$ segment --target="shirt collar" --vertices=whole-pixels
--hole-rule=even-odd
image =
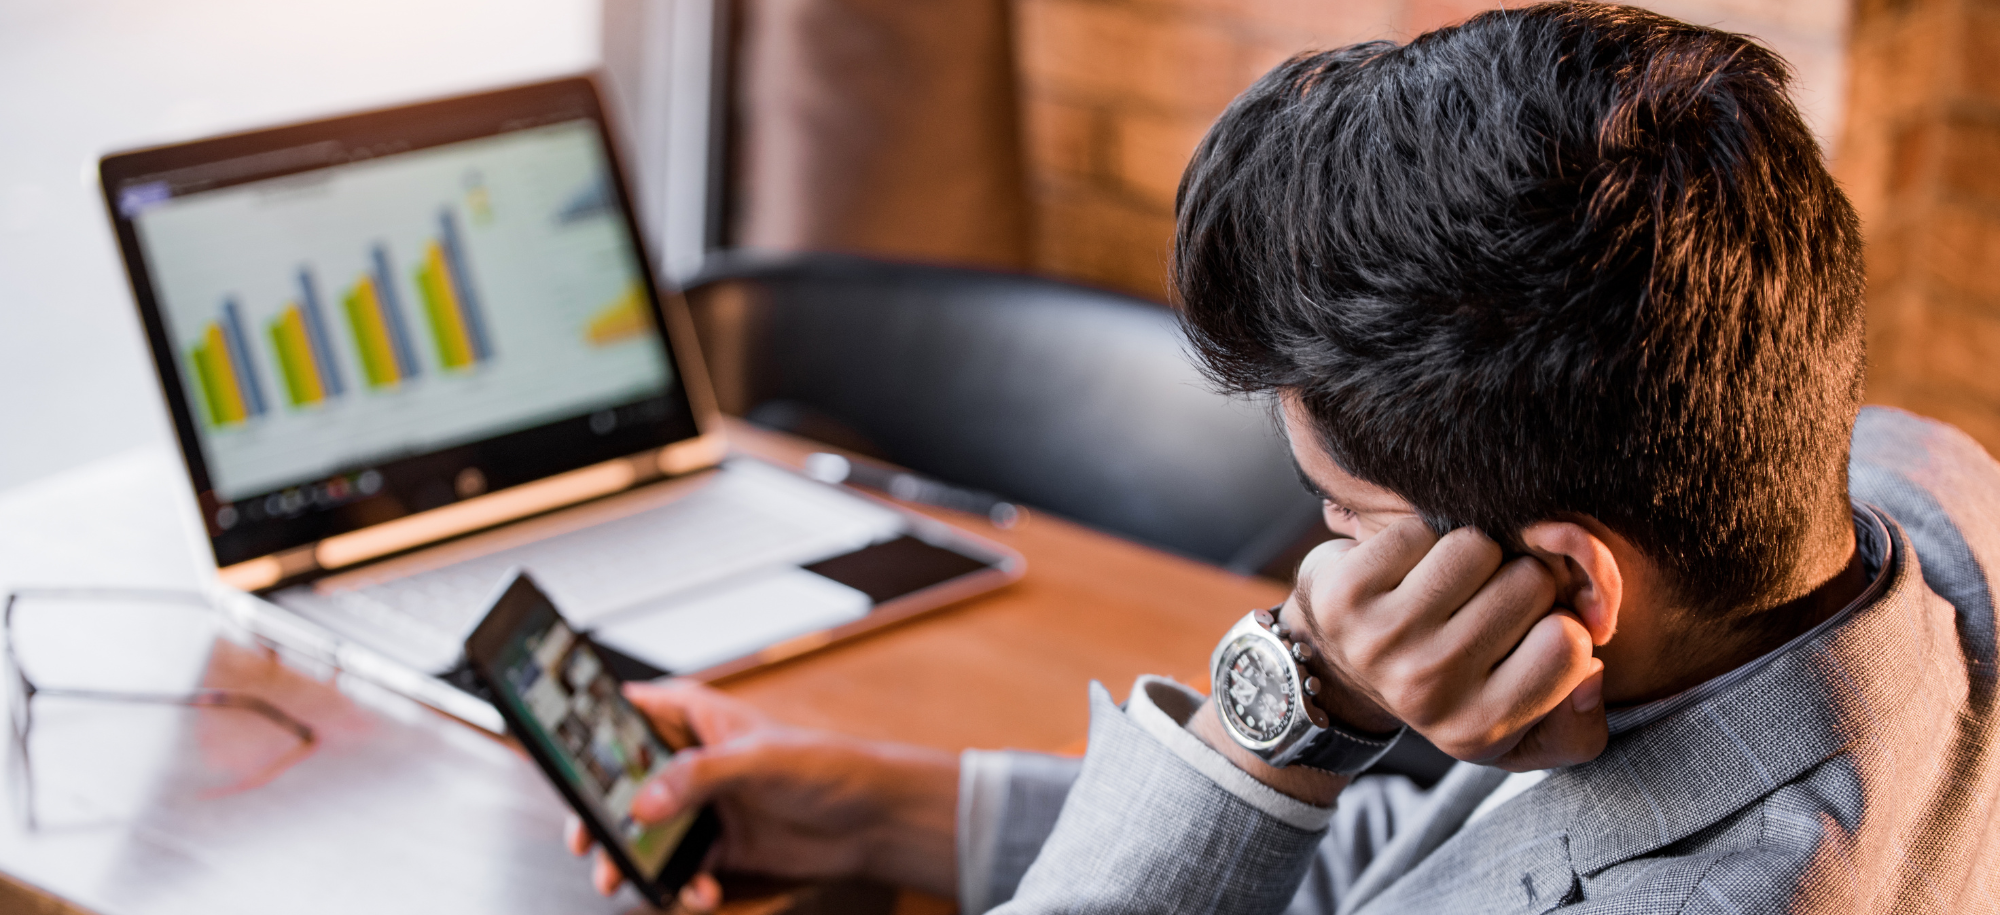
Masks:
[[[1775,649],[1747,663],[1674,695],[1643,704],[1608,710],[1606,718],[1610,735],[1616,735],[1637,729],[1729,689],[1747,679],[1777,659],[1795,651],[1825,631],[1838,625],[1861,607],[1878,599],[1888,584],[1882,570],[1887,567],[1892,542],[1884,521],[1872,508],[1856,506],[1853,512],[1857,549],[1870,584],[1857,597],[1833,616]]]

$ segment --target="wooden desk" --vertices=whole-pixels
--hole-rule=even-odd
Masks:
[[[1012,586],[868,636],[721,684],[789,722],[955,750],[1000,747],[1081,753],[1087,726],[1086,685],[1099,679],[1120,698],[1142,672],[1167,675],[1206,689],[1208,656],[1220,633],[1252,606],[1268,606],[1282,599],[1286,589],[1268,580],[1247,578],[1109,536],[1048,515],[1035,515],[1016,530],[999,530],[975,516],[918,506],[924,512],[1015,548],[1028,558],[1028,573]],[[731,428],[732,442],[766,459],[796,467],[815,446],[744,425]]]
[[[616,912],[640,906],[635,894],[601,900],[588,889],[586,866],[559,847],[563,803],[528,762],[499,741],[350,677],[323,680],[252,654],[224,651],[210,676],[218,684],[250,687],[322,731],[320,745],[292,760],[251,722],[200,711],[142,775],[149,781],[128,809],[30,833],[11,792],[0,826],[1,911],[63,911],[61,900],[105,913],[180,912]],[[1003,747],[1079,752],[1086,730],[1085,683],[1097,678],[1121,695],[1139,672],[1163,673],[1200,685],[1212,640],[1248,607],[1279,600],[1283,588],[1134,545],[1043,515],[1014,531],[995,531],[978,519],[931,511],[1016,548],[1030,561],[1025,579],[1003,590],[722,684],[786,721],[944,748]],[[149,452],[0,497],[0,586],[98,584],[189,586],[203,578],[171,455]],[[794,465],[812,446],[740,426],[733,432],[739,448]],[[88,791],[89,773],[72,773],[72,783]]]

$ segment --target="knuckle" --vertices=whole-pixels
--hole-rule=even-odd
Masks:
[[[1313,609],[1323,620],[1336,619],[1361,603],[1362,593],[1360,584],[1354,574],[1343,574],[1344,569],[1334,569],[1313,578],[1311,590]]]
[[[1595,646],[1587,630],[1578,621],[1566,620],[1561,629],[1572,662],[1580,662],[1594,655]]]
[[[1546,593],[1552,597],[1556,590],[1556,582],[1553,574],[1540,560],[1530,556],[1521,556],[1511,562],[1526,585],[1540,593]]]
[[[1387,693],[1393,694],[1406,703],[1419,704],[1427,702],[1429,691],[1425,687],[1429,680],[1429,669],[1427,664],[1419,658],[1404,656],[1392,660],[1382,667],[1379,686]]]
[[[1436,746],[1455,759],[1466,760],[1476,759],[1480,755],[1478,743],[1456,729],[1448,727],[1434,728],[1434,733],[1427,734]]]
[[[690,750],[679,754],[667,771],[665,777],[677,794],[687,792],[706,794],[723,779],[723,769],[714,751]]]
[[[1344,538],[1335,538],[1319,544],[1309,551],[1300,564],[1302,576],[1315,577],[1330,574],[1336,563],[1354,545],[1354,541]]]
[[[1340,649],[1354,666],[1373,676],[1382,676],[1390,673],[1394,670],[1393,640],[1385,633],[1370,631],[1357,627],[1343,634]]]
[[[1435,542],[1438,538],[1431,530],[1428,524],[1418,517],[1411,516],[1398,519],[1385,529],[1385,533],[1392,532],[1400,539],[1407,541],[1422,541],[1426,547]]]
[[[1540,640],[1547,643],[1545,651],[1567,665],[1581,663],[1595,653],[1595,647],[1587,629],[1571,614],[1564,612],[1549,614],[1536,624],[1534,635]]]
[[[1472,722],[1454,722],[1444,728],[1445,739],[1450,743],[1450,755],[1461,760],[1476,761],[1492,758],[1495,750],[1507,737],[1500,728],[1488,723]]]
[[[1512,603],[1538,606],[1552,604],[1557,594],[1556,584],[1553,577],[1540,562],[1532,557],[1519,557],[1506,564],[1497,576],[1505,599]]]
[[[1469,561],[1483,561],[1497,566],[1503,555],[1501,546],[1477,527],[1460,527],[1448,533],[1440,541],[1439,548],[1449,548]]]
[[[1399,710],[1399,714],[1407,723],[1421,731],[1445,727],[1448,720],[1448,709],[1435,700],[1420,700],[1409,704],[1407,710]]]

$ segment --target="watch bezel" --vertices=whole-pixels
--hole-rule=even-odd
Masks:
[[[1275,666],[1281,671],[1283,687],[1287,693],[1288,708],[1274,735],[1267,739],[1258,739],[1249,734],[1240,726],[1227,695],[1217,701],[1226,727],[1238,743],[1253,750],[1263,750],[1275,747],[1284,740],[1302,715],[1299,703],[1304,701],[1302,686],[1295,667],[1280,641],[1261,631],[1239,634],[1222,642],[1213,669],[1212,679],[1219,694],[1223,691],[1222,678],[1233,673],[1233,659],[1248,651],[1266,651],[1279,662]]]
[[[1285,662],[1280,665],[1293,700],[1283,726],[1271,739],[1259,739],[1243,732],[1230,715],[1218,704],[1217,715],[1232,740],[1268,761],[1282,756],[1314,728],[1303,706],[1308,701],[1299,672],[1283,640],[1256,622],[1251,614],[1230,629],[1218,643],[1211,657],[1211,689],[1219,690],[1227,672],[1224,666],[1225,659],[1233,657],[1235,645],[1253,639],[1267,646]]]

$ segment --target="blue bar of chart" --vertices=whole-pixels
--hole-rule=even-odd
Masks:
[[[232,359],[241,374],[247,410],[250,416],[262,416],[267,409],[257,368],[251,359],[237,303],[233,297],[224,300],[221,312],[224,339]]]
[[[481,304],[474,285],[470,279],[455,216],[450,207],[440,210],[440,242],[453,289],[459,301],[463,322],[475,359],[482,362],[492,357],[493,352]]]
[[[307,267],[301,266],[297,273],[301,296],[299,301],[312,354],[319,367],[319,375],[327,396],[340,396],[344,391],[344,382],[331,346],[328,331],[312,274]]]
[[[392,277],[387,251],[384,245],[378,243],[373,246],[372,257],[374,268],[374,287],[399,377],[406,380],[421,373],[404,314]]]

